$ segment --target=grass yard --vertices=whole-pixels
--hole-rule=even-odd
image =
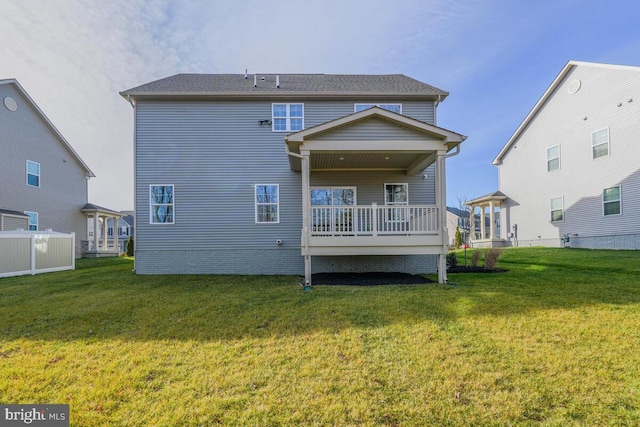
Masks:
[[[451,274],[449,285],[354,287],[318,287],[303,293],[296,277],[190,276],[135,276],[130,259],[79,260],[76,271],[0,279],[0,403],[70,403],[71,426],[334,425],[338,426],[489,425],[640,425],[640,252],[567,249],[521,248],[505,250],[497,265],[510,271],[497,274]]]

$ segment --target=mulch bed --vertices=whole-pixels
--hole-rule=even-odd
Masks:
[[[341,285],[364,286],[389,285],[408,284],[415,284],[434,283],[433,281],[418,275],[395,272],[367,272],[365,273],[317,273],[312,275],[312,283],[314,286],[319,285]]]

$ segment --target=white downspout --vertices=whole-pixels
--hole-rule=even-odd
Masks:
[[[310,205],[309,196],[310,186],[309,155],[304,155],[292,152],[288,149],[289,148],[285,140],[285,154],[301,159],[302,165],[302,209],[303,207],[302,216],[303,223],[302,234],[302,247],[304,259],[305,277],[304,283],[302,284],[306,291],[312,285],[311,280],[311,257],[309,254],[309,219],[308,206]]]

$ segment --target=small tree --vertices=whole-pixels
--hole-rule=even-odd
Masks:
[[[131,257],[134,256],[134,241],[132,236],[129,236],[126,247],[126,255]]]
[[[457,225],[454,240],[454,247],[457,249],[459,249],[463,243],[462,235],[459,227]]]

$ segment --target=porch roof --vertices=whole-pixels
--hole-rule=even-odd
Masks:
[[[408,176],[418,173],[434,162],[438,152],[446,152],[459,145],[466,137],[455,132],[393,112],[377,107],[348,115],[286,136],[285,143],[292,170],[301,171],[301,162],[298,156],[303,150],[310,153],[311,170],[373,170],[404,171]],[[374,131],[368,133],[364,140],[353,136],[345,137],[343,131],[372,122],[380,123],[391,127],[393,131],[386,136]]]
[[[492,193],[481,196],[474,199],[466,202],[465,205],[474,206],[483,205],[481,204],[486,204],[492,201],[502,202],[508,198],[505,194],[499,191],[497,191]]]
[[[94,204],[88,203],[81,208],[81,212],[88,214],[96,214],[100,215],[107,216],[122,218],[126,214],[106,208]]]

